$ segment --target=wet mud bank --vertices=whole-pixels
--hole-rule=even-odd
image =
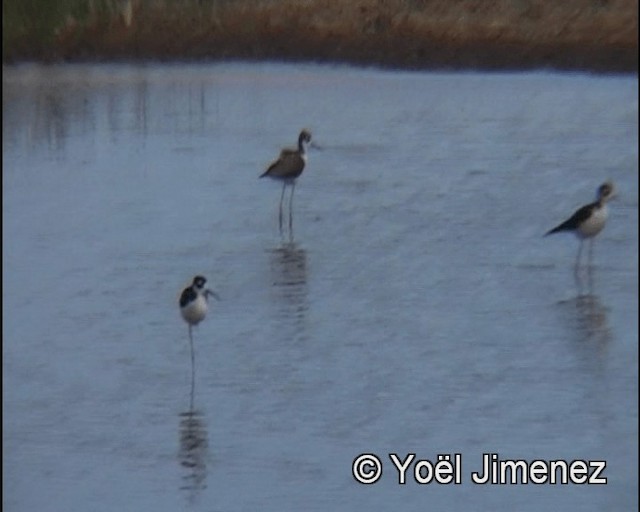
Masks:
[[[556,3],[539,0],[446,1],[442,0],[371,0],[332,2],[328,0],[295,1],[291,0],[163,1],[126,0],[117,2],[90,2],[84,11],[74,10],[70,1],[66,11],[48,13],[46,21],[37,21],[38,11],[11,10],[12,2],[5,2],[3,57],[5,63],[26,60],[56,61],[241,59],[258,60],[329,61],[412,69],[464,69],[507,70],[543,68],[600,72],[638,73],[637,19],[638,3],[628,0],[571,0]]]

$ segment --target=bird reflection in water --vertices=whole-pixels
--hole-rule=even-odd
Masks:
[[[594,290],[594,277],[592,267],[589,267],[585,276],[575,275],[577,289],[578,293],[575,299],[575,304],[578,315],[578,328],[582,338],[588,340],[593,340],[604,347],[611,339],[611,331],[608,322],[607,313],[607,309],[603,306]]]
[[[307,295],[308,297],[307,280],[308,265],[306,251],[298,246],[293,242],[289,242],[269,251],[270,255],[270,265],[273,288],[276,295],[274,303],[278,305],[277,317],[290,323],[296,333],[297,338],[304,330],[304,319],[308,306]]]
[[[208,436],[206,424],[202,413],[194,408],[195,383],[192,375],[189,409],[179,415],[180,419],[179,432],[180,440],[179,463],[185,471],[182,478],[181,490],[187,492],[189,501],[193,503],[201,491],[206,489],[208,446]]]

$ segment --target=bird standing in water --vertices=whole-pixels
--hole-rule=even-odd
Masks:
[[[607,181],[598,188],[596,201],[580,208],[568,219],[546,233],[545,236],[564,231],[573,232],[580,239],[580,244],[575,265],[575,271],[578,271],[584,239],[590,239],[589,260],[591,263],[594,237],[604,228],[608,215],[607,202],[615,196],[614,191],[614,186],[612,182]]]
[[[212,296],[218,299],[220,298],[215,293],[205,287],[207,281],[205,277],[198,275],[193,278],[192,284],[182,291],[179,301],[180,311],[183,318],[188,323],[188,330],[191,349],[192,377],[194,373],[194,353],[192,331],[192,327],[196,325],[204,319],[208,310],[208,297]]]
[[[291,231],[292,225],[292,205],[295,186],[295,180],[300,176],[304,169],[307,161],[306,145],[311,143],[311,134],[308,130],[304,129],[300,132],[298,139],[298,149],[282,149],[279,158],[271,164],[263,174],[258,177],[268,177],[282,181],[283,185],[279,209],[279,227],[282,232],[283,216],[283,203],[286,185],[291,185],[291,192],[289,204],[289,228]]]

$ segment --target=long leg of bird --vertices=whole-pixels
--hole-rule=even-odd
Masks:
[[[581,238],[579,248],[576,259],[574,270],[575,274],[578,275],[580,262],[581,254],[583,247],[583,241]]]
[[[594,285],[594,274],[590,266],[587,273],[587,292],[589,295],[593,295]]]
[[[190,343],[191,355],[192,377],[192,383],[191,381],[192,389],[192,395],[193,393],[194,386],[195,380],[195,371],[194,350],[192,332],[192,327],[193,326],[189,325],[189,335]]]
[[[594,238],[591,238],[589,242],[588,262],[588,269],[590,270],[592,269],[593,259],[593,252]]]
[[[574,277],[576,285],[577,291],[577,297],[579,297],[583,296],[584,292],[584,288],[583,281],[581,278],[580,274],[576,269],[574,272]]]
[[[283,202],[285,191],[286,186],[286,182],[287,181],[283,182],[283,186],[281,196],[279,210],[279,225],[280,231],[282,231],[283,223]]]
[[[289,204],[289,226],[290,236],[292,233],[292,222],[293,199],[295,187],[295,181],[293,181],[291,187],[291,192]]]
[[[190,402],[189,413],[193,413],[194,408],[194,404],[195,384],[194,371],[192,370],[191,388],[190,395]]]

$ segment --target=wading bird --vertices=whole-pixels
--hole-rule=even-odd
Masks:
[[[300,132],[298,139],[298,149],[282,149],[279,158],[271,164],[265,172],[258,177],[269,177],[283,182],[283,185],[279,209],[279,224],[280,230],[282,230],[283,218],[283,203],[286,185],[291,185],[291,192],[289,204],[289,228],[291,231],[292,223],[292,205],[295,186],[295,180],[300,176],[304,169],[307,160],[306,145],[311,143],[311,134],[308,130],[304,129]]]
[[[545,236],[564,231],[569,231],[574,233],[580,239],[580,244],[575,265],[575,271],[578,271],[584,239],[590,239],[589,256],[589,263],[591,263],[594,237],[604,228],[608,215],[607,202],[614,197],[614,186],[612,182],[608,181],[598,187],[596,201],[580,208],[568,219],[546,233]]]
[[[196,325],[204,319],[208,310],[208,297],[212,296],[219,300],[219,297],[212,291],[205,288],[206,278],[200,275],[193,277],[193,283],[182,291],[179,301],[181,315],[188,325],[188,330],[191,349],[192,375],[194,368],[194,355],[192,331],[192,327]]]

